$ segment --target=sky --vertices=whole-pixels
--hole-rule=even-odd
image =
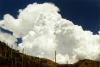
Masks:
[[[5,42],[7,44],[11,47],[22,52],[24,48],[24,53],[28,55],[34,56],[51,59],[52,60],[54,61],[54,55],[55,49],[57,52],[57,63],[74,63],[81,59],[88,59],[100,61],[100,29],[99,25],[100,27],[99,21],[100,23],[100,7],[99,3],[100,4],[99,0],[58,0],[47,0],[49,1],[43,0],[19,0],[0,0],[0,40],[1,42]]]
[[[2,19],[5,13],[6,14],[10,14],[16,18],[18,14],[18,10],[20,9],[24,9],[28,4],[31,4],[35,2],[39,3],[50,2],[54,3],[55,5],[59,7],[60,11],[59,13],[63,16],[62,17],[67,19],[71,21],[73,21],[74,24],[80,25],[82,26],[84,30],[89,30],[93,32],[94,34],[98,34],[98,32],[100,29],[100,0],[0,0],[0,19]]]

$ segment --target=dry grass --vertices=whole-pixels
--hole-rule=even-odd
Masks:
[[[96,61],[89,60],[85,59],[86,60],[81,60],[78,62],[74,64],[58,64],[48,59],[36,57],[29,56],[24,54],[20,53],[17,51],[13,49],[12,49],[9,47],[4,43],[0,42],[0,67],[99,67],[100,62]]]

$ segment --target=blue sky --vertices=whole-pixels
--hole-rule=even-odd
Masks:
[[[0,36],[0,41],[7,43],[9,46],[14,45],[16,49],[18,48],[19,51],[22,51],[23,47],[26,54],[34,56],[38,56],[53,60],[54,59],[53,56],[55,49],[57,52],[58,63],[67,63],[65,62],[74,63],[77,59],[77,61],[80,59],[84,59],[99,60],[100,62],[100,59],[98,59],[100,54],[100,18],[100,0],[0,0],[0,19],[4,21],[0,21],[0,31],[1,29]],[[41,3],[43,3],[44,4],[34,4],[29,7],[26,8],[27,5],[34,3],[34,2]],[[51,2],[55,4],[56,6],[53,5],[48,3],[44,3],[45,2]],[[20,15],[18,15],[19,13],[19,9],[24,9],[25,7],[25,10],[20,11]],[[60,10],[59,15],[57,12],[59,7]],[[19,17],[18,19],[14,19],[18,17],[16,16],[20,16]],[[92,32],[95,34],[97,34],[99,35],[93,35]],[[89,31],[83,31],[85,30],[91,30]],[[58,7],[58,8],[56,7],[57,5]],[[62,15],[62,17],[59,16]],[[81,28],[82,26],[83,28],[83,29]],[[4,20],[3,18],[4,15]],[[64,20],[67,19],[69,20]],[[76,26],[79,25],[81,26]],[[98,33],[99,30],[99,34]]]
[[[17,18],[18,12],[19,9],[23,9],[29,4],[36,2],[38,3],[51,2],[58,6],[59,7],[61,11],[59,12],[62,16],[62,17],[67,19],[73,21],[74,24],[80,25],[82,26],[84,30],[89,30],[93,32],[95,34],[97,34],[100,29],[100,0],[0,0],[0,19],[3,19],[4,14],[9,14],[13,15],[16,19]]]

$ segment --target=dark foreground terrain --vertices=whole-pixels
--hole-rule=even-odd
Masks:
[[[100,66],[99,66],[100,62],[96,61],[89,60],[87,59],[81,60],[74,64],[58,64],[48,59],[36,57],[29,56],[18,52],[18,51],[13,49],[9,47],[4,43],[0,42],[0,67],[96,67],[100,67]]]

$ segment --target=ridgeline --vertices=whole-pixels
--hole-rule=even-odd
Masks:
[[[78,61],[77,63],[73,64],[58,64],[48,59],[44,58],[35,57],[23,54],[24,53],[19,53],[19,51],[17,50],[15,50],[6,45],[5,43],[1,42],[0,43],[0,67],[100,67],[99,64],[100,66],[100,62],[98,61],[94,61],[86,59]]]

